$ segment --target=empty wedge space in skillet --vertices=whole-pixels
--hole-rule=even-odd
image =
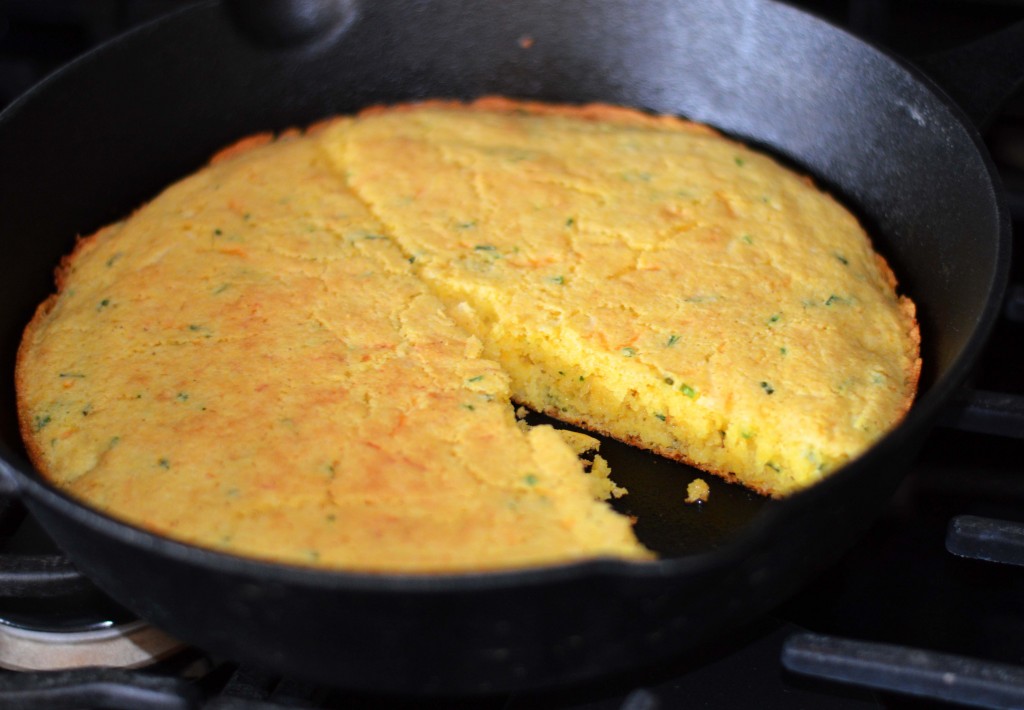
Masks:
[[[608,107],[567,108],[489,100],[469,107],[433,103],[336,120],[307,133],[250,139],[222,153],[212,165],[173,186],[129,218],[81,241],[59,271],[58,294],[41,306],[22,343],[17,374],[22,429],[36,465],[56,484],[119,518],[178,539],[257,558],[355,570],[428,572],[491,569],[609,556],[647,559],[626,518],[602,502],[610,487],[588,477],[575,452],[548,426],[524,431],[514,419],[510,399],[780,496],[809,485],[870,445],[901,417],[912,399],[919,365],[912,304],[896,295],[891,274],[853,218],[813,186],[766,158],[695,124]]]

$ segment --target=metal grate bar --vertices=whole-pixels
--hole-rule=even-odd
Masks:
[[[947,530],[946,547],[948,551],[958,556],[985,561],[1024,566],[1024,525],[1014,522],[969,515],[960,515],[952,519]]]
[[[966,392],[960,400],[949,403],[942,413],[938,425],[961,430],[1015,438],[1024,438],[1024,395],[977,390]]]
[[[965,657],[893,645],[859,641],[802,632],[787,639],[782,649],[782,664],[790,671],[823,679],[838,681],[854,685],[980,708],[1024,707],[1024,668]]]
[[[0,554],[0,598],[53,598],[93,590],[93,586],[74,566],[65,556],[59,554],[35,555]]]
[[[93,668],[71,671],[0,674],[0,707],[11,710],[50,708],[54,710],[90,707],[100,707],[112,710],[187,710],[198,706],[199,695],[189,683],[180,679],[153,676],[116,669],[104,669]]]

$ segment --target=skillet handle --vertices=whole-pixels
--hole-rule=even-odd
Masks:
[[[1004,102],[1024,84],[1024,22],[1020,22],[963,46],[914,60],[916,64],[945,90],[980,130],[986,128]]]
[[[355,0],[225,0],[225,6],[229,16],[243,35],[257,44],[281,49],[312,45],[328,37],[336,35],[351,23],[356,11]]]

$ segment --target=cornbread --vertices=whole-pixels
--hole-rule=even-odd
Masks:
[[[869,446],[904,415],[914,395],[920,368],[918,331],[912,301],[895,293],[895,278],[853,216],[814,185],[765,156],[700,125],[608,106],[565,108],[485,98],[470,112],[443,102],[372,113],[360,121],[334,125],[323,138],[338,168],[413,262],[417,273],[448,304],[451,315],[485,344],[485,353],[510,374],[513,399],[534,409],[694,465],[773,496],[783,496],[815,483]]]
[[[608,106],[567,107],[489,99],[466,105],[433,101],[336,119],[310,130],[249,139],[220,153],[210,165],[171,187],[126,219],[82,240],[58,270],[58,293],[42,304],[23,337],[16,374],[21,426],[32,460],[53,483],[111,515],[176,539],[261,559],[362,571],[438,572],[495,569],[607,556],[645,560],[651,556],[605,499],[621,495],[600,455],[582,463],[590,437],[517,423],[512,401],[702,468],[775,497],[809,486],[864,450],[902,417],[913,399],[920,365],[913,304],[895,293],[895,278],[852,216],[809,182],[764,156],[693,123]]]
[[[685,502],[690,504],[699,503],[706,503],[710,496],[710,487],[704,479],[700,478],[696,478],[687,485]]]

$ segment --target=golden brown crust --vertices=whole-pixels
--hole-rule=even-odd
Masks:
[[[108,231],[116,228],[116,224],[103,226],[90,235],[77,237],[72,251],[62,257],[54,272],[55,292],[49,295],[37,308],[23,332],[16,355],[15,368],[15,384],[16,402],[20,433],[30,460],[41,473],[48,475],[52,474],[44,464],[44,457],[37,441],[32,435],[32,429],[28,414],[28,407],[25,401],[26,354],[29,344],[36,336],[42,324],[55,306],[66,285],[68,275],[72,269],[76,260]]]
[[[918,390],[922,366],[922,359],[920,355],[921,336],[919,323],[916,317],[916,307],[913,301],[905,296],[899,296],[899,307],[909,325],[909,335],[911,347],[908,356],[910,364],[906,374],[908,383],[907,394],[903,404],[902,416],[908,412],[916,396]]]
[[[38,440],[33,435],[27,404],[24,399],[26,389],[23,383],[26,378],[26,352],[28,348],[28,344],[35,336],[39,326],[55,305],[58,297],[56,293],[51,295],[36,308],[34,315],[24,330],[21,342],[16,354],[15,371],[15,386],[19,428],[29,459],[38,470],[45,475],[50,475],[51,471],[45,470],[44,458]]]
[[[647,126],[671,126],[677,130],[681,128],[691,132],[712,135],[720,135],[718,131],[706,125],[684,120],[674,115],[645,113],[632,108],[598,102],[582,104],[551,104],[533,100],[517,99],[500,96],[484,96],[471,101],[464,101],[444,99],[431,99],[393,104],[379,104],[362,109],[357,115],[361,117],[385,113],[410,112],[426,108],[470,110],[504,113],[526,113],[539,116],[558,116],[626,125]]]
[[[276,138],[275,134],[269,132],[265,132],[248,136],[220,150],[211,157],[209,161],[210,165],[215,165],[237,157],[237,156],[273,142]]]

